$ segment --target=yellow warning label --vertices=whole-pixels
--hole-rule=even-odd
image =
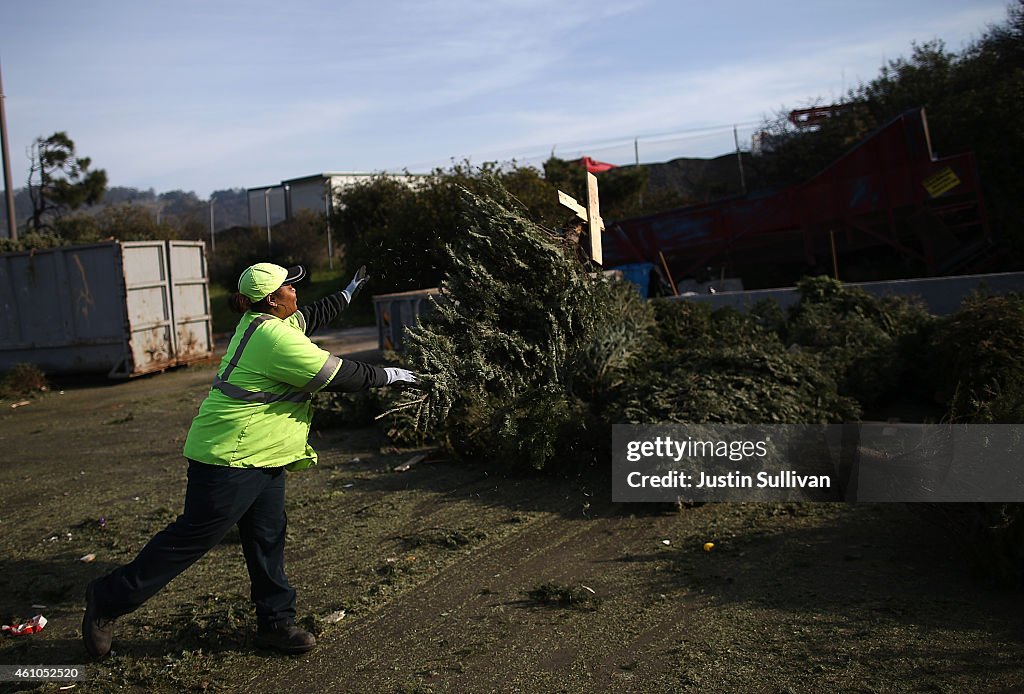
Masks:
[[[931,197],[936,198],[959,185],[961,181],[950,167],[946,168],[931,176],[923,180],[922,183]]]

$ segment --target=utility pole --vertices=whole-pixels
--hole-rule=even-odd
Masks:
[[[745,178],[740,147],[738,139],[738,133],[737,128],[734,124],[734,139],[739,170],[740,180],[742,193],[745,194],[746,192]]]
[[[17,240],[17,225],[15,213],[13,187],[8,148],[8,140],[6,119],[4,103],[5,99],[2,82],[2,66],[0,66],[0,154],[2,160],[5,191],[6,211],[8,231],[8,237],[12,240]]]
[[[325,192],[324,196],[325,206],[325,217],[327,236],[327,249],[329,265],[329,269],[333,270],[333,259],[332,236],[331,222],[332,198],[332,194],[333,190],[330,175],[325,179]]]
[[[634,142],[635,164],[639,168],[639,158],[638,137],[634,137]],[[638,193],[638,204],[641,209],[643,208],[643,189],[641,188]]]
[[[209,203],[210,213],[210,231],[211,249],[211,253],[215,251],[214,221],[214,204],[212,196]]]
[[[272,189],[268,188],[264,190],[266,223],[267,231],[268,255],[270,254],[272,246],[271,243],[271,232],[270,211],[269,196]]]

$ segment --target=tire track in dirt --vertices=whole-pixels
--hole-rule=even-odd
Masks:
[[[657,552],[660,536],[679,532],[679,516],[635,518],[607,513],[598,518],[567,521],[563,514],[553,513],[533,521],[514,534],[481,546],[345,629],[325,634],[314,656],[283,671],[278,667],[272,680],[260,679],[261,688],[286,687],[338,692],[407,691],[426,686],[435,691],[520,691],[599,690],[630,691],[633,682],[649,681],[684,629],[695,600],[684,592],[652,601],[650,561],[630,562],[632,554]],[[588,585],[602,601],[595,609],[541,606],[526,599],[524,593],[548,580],[561,585]]]

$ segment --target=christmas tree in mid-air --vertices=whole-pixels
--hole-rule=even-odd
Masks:
[[[585,406],[573,393],[574,364],[586,353],[599,318],[599,303],[592,279],[574,236],[546,230],[528,219],[516,201],[496,185],[488,198],[462,190],[463,222],[457,247],[449,247],[453,269],[443,283],[435,312],[408,335],[408,361],[422,375],[428,389],[415,408],[407,408],[400,423],[424,433],[460,457],[480,457],[516,467],[544,468],[560,451],[559,442],[578,435],[585,424]]]

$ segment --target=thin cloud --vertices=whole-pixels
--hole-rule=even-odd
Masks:
[[[618,76],[601,89],[601,108],[580,111],[578,104],[592,94],[592,86],[567,80],[551,86],[565,96],[558,105],[507,111],[495,125],[494,132],[507,133],[497,140],[490,140],[462,155],[475,159],[524,159],[550,148],[582,149],[617,148],[632,159],[624,140],[662,132],[679,132],[706,126],[727,127],[730,122],[747,124],[769,118],[784,108],[794,108],[841,99],[844,91],[876,77],[884,61],[910,55],[913,41],[922,42],[947,35],[962,44],[963,27],[981,27],[992,12],[986,8],[972,8],[913,27],[893,27],[880,36],[876,32],[867,40],[862,33],[792,44],[775,56],[758,56],[699,71],[665,70]],[[732,146],[731,131],[717,137],[725,154]],[[687,145],[699,136],[694,134],[677,139]],[[894,53],[892,46],[903,46],[903,50]],[[595,146],[586,148],[587,140]]]
[[[806,27],[795,17],[751,30],[754,15],[767,25],[777,20],[758,6],[735,3],[724,9],[679,3],[601,0],[498,0],[486,3],[443,0],[284,4],[261,0],[243,7],[134,4],[106,14],[72,2],[15,5],[0,34],[13,59],[4,63],[13,151],[36,136],[64,129],[117,182],[167,181],[174,188],[212,189],[269,182],[324,169],[426,169],[414,162],[445,164],[453,158],[503,160],[565,148],[612,151],[628,159],[630,137],[668,141],[663,151],[719,141],[728,150],[732,134],[719,132],[723,123],[757,121],[780,109],[840,98],[844,90],[876,76],[884,60],[910,54],[911,42],[946,36],[951,50],[1006,15],[1004,3],[976,2],[950,10],[949,3],[886,6],[879,2],[856,8],[866,21],[821,26],[823,16],[851,16],[853,5],[836,3],[835,11],[818,6]],[[28,30],[50,15],[51,48],[29,61]],[[743,24],[745,39],[730,43],[729,26]],[[719,125],[714,134],[694,130]]]

